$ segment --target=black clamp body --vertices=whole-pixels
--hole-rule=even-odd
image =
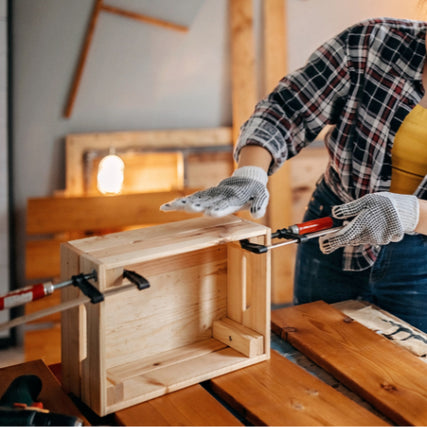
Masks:
[[[299,243],[306,242],[309,238],[305,235],[297,234],[290,232],[287,228],[283,228],[278,230],[271,235],[272,238],[276,238],[294,240]],[[250,243],[248,239],[240,240],[241,247],[246,250],[258,254],[266,253],[270,249],[266,246],[261,244],[254,243]]]
[[[136,285],[139,290],[141,290],[146,289],[150,287],[150,284],[146,278],[139,274],[134,271],[127,270],[123,270],[123,277],[128,279],[128,280]]]
[[[295,239],[300,243],[307,241],[308,239],[307,235],[302,234],[298,234],[290,232],[287,228],[277,230],[275,233],[272,234],[272,238],[291,239]]]
[[[87,280],[88,276],[84,274],[80,274],[72,276],[72,281],[73,285],[79,288],[83,293],[85,295],[90,298],[91,303],[95,304],[104,301],[104,295],[93,285]],[[94,278],[96,281],[96,274],[94,271],[91,278]]]
[[[89,278],[96,279],[97,278],[96,271],[93,271],[90,275],[80,274],[72,276],[72,281],[73,285],[79,288],[83,293],[85,295],[90,298],[90,302],[94,304],[104,301],[105,297],[97,288],[88,281]],[[136,285],[139,290],[150,288],[150,284],[146,278],[139,274],[133,271],[127,270],[123,270],[123,277],[128,279],[128,280]]]

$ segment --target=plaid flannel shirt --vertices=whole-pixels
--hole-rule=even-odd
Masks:
[[[425,39],[427,22],[383,18],[366,20],[347,29],[337,36],[324,44],[313,53],[305,66],[283,78],[271,94],[258,103],[253,114],[242,127],[235,151],[236,161],[243,146],[250,145],[260,145],[271,153],[273,160],[268,174],[271,174],[313,140],[326,125],[333,125],[324,141],[330,157],[324,177],[327,184],[344,203],[370,193],[389,190],[391,179],[391,151],[395,135],[405,117],[423,96],[422,73],[426,52]],[[379,247],[363,246],[344,248],[343,269],[349,271],[359,271],[367,268],[374,263],[379,251]],[[419,198],[427,198],[427,175],[415,193]]]

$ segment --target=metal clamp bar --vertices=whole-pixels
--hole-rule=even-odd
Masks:
[[[284,242],[268,246],[249,242],[248,239],[241,240],[240,243],[242,248],[254,253],[259,254],[265,253],[269,250],[288,245],[295,243],[302,243],[308,240],[319,237],[329,234],[333,233],[341,229],[343,227],[335,227],[329,229],[311,233],[303,235],[298,235],[291,233],[285,234],[290,237],[285,237],[279,236],[282,238],[287,238],[292,237],[291,239]]]

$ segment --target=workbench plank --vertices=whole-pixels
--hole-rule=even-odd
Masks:
[[[397,346],[385,338],[370,330],[324,302],[320,301],[312,303],[272,311],[272,330],[328,372],[375,407],[389,419],[400,425],[427,425],[427,365],[406,350]]]
[[[249,367],[211,380],[208,382],[210,390],[230,405],[248,421],[254,425],[387,425],[384,421],[346,397],[282,356],[272,350],[270,360]]]
[[[231,426],[244,425],[236,418],[201,386],[197,384],[170,394],[156,398],[138,405],[116,412],[115,417],[118,425],[141,426],[164,426],[168,425],[173,426],[177,425],[198,426],[220,426],[227,425]]]

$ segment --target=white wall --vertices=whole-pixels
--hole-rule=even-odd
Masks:
[[[13,114],[14,195],[16,212],[18,252],[16,258],[18,278],[23,279],[24,266],[25,204],[29,197],[48,196],[64,186],[64,137],[67,133],[101,131],[215,127],[231,125],[230,67],[227,0],[104,0],[110,4],[190,26],[190,32],[183,34],[104,13],[100,17],[72,117],[64,120],[62,113],[93,4],[93,0],[13,0],[13,67],[14,71]],[[358,20],[375,16],[391,16],[411,18],[417,17],[416,0],[288,0],[289,70],[302,65],[312,50],[322,42]],[[260,0],[253,0],[256,7],[256,28],[257,50],[261,57],[261,53]]]

